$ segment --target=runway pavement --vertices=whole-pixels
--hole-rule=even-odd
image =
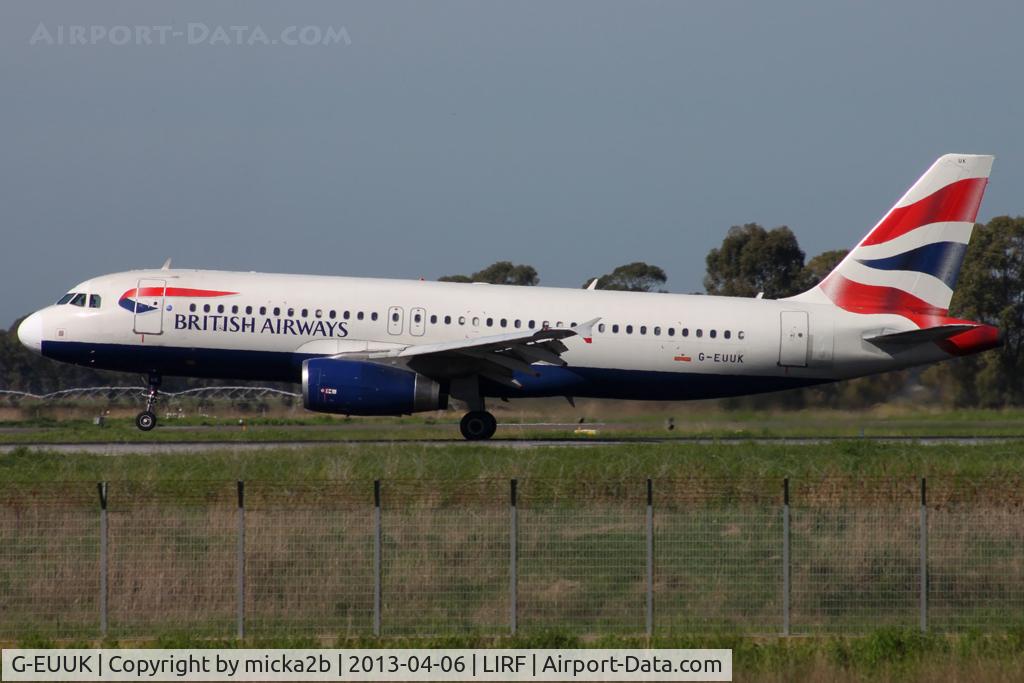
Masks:
[[[983,443],[1001,443],[1020,440],[1012,437],[992,437],[928,436],[920,437],[868,436],[823,438],[819,437],[786,437],[768,438],[730,437],[712,438],[694,437],[646,438],[598,438],[582,436],[576,438],[526,439],[498,438],[484,442],[467,442],[461,439],[357,439],[297,441],[195,441],[56,443],[0,444],[0,454],[8,453],[18,448],[26,448],[33,451],[69,454],[114,455],[174,453],[198,453],[209,451],[255,452],[274,449],[304,450],[329,448],[333,445],[410,445],[434,447],[478,447],[524,449],[555,447],[586,447],[634,444],[638,445],[655,444],[741,445],[748,444],[807,445],[840,442],[870,441],[876,443],[917,443],[924,446],[961,445],[975,445]]]

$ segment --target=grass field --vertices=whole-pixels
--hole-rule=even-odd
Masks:
[[[427,420],[265,421],[230,430],[232,440],[320,439],[329,442],[298,450],[281,447],[247,453],[222,444],[194,454],[63,455],[24,447],[0,456],[0,496],[28,500],[54,482],[81,482],[83,510],[95,508],[95,481],[112,481],[112,533],[147,533],[146,541],[114,547],[123,567],[111,577],[116,596],[133,586],[133,603],[112,603],[120,643],[178,647],[193,641],[179,632],[230,633],[232,608],[233,480],[247,480],[253,490],[251,578],[264,607],[252,610],[254,642],[261,645],[468,646],[642,645],[645,640],[597,633],[642,631],[642,503],[645,479],[654,478],[658,537],[678,540],[657,544],[659,575],[690,577],[685,584],[657,584],[659,601],[688,600],[699,611],[765,622],[763,632],[777,632],[776,512],[784,476],[790,479],[794,511],[794,611],[805,637],[699,635],[703,623],[678,622],[658,612],[656,647],[733,647],[738,680],[1024,680],[1024,622],[1015,621],[1024,600],[1024,540],[1018,518],[1024,502],[1024,438],[1024,413],[852,415],[810,412],[773,416],[714,413],[665,433],[662,417],[624,419],[615,435],[674,437],[669,442],[503,448],[446,441],[452,434]],[[327,547],[346,554],[345,572],[368,569],[354,558],[367,541],[373,479],[384,480],[387,538],[385,619],[390,637],[380,640],[301,635],[296,610],[336,619],[339,598],[348,602],[348,619],[366,620],[367,594],[323,557]],[[141,436],[126,421],[101,429],[85,423],[7,425],[0,440],[49,441],[140,439],[223,440],[227,421],[206,418]],[[936,588],[959,598],[935,600],[934,624],[959,624],[955,637],[915,633],[917,479],[929,477]],[[507,479],[519,478],[524,501],[521,576],[522,624],[531,634],[515,640],[498,638],[505,619],[505,573],[492,560],[507,558]],[[827,440],[828,436],[855,436],[864,434],[997,434],[1007,438],[976,444]],[[38,529],[61,528],[82,538],[78,549],[54,534],[54,552],[94,552],[95,522],[40,513]],[[693,436],[826,436],[822,443],[692,442]],[[132,616],[149,612],[177,615],[178,631]],[[407,640],[403,635],[429,631],[453,623],[451,637]],[[185,583],[201,563],[210,585],[195,592]],[[205,609],[224,615],[195,630],[184,626]],[[587,623],[609,626],[583,632],[559,621],[568,613]],[[85,632],[94,632],[94,604],[80,604]],[[523,427],[540,441],[572,433]],[[334,634],[366,631],[350,622],[337,622]],[[358,433],[389,443],[337,442]],[[312,489],[323,504],[295,506]],[[147,503],[151,498],[184,508],[164,511]],[[818,635],[817,623],[829,625],[823,633],[866,633],[862,636]],[[50,643],[25,631],[27,645]],[[281,563],[282,549],[303,561]],[[19,524],[33,523],[20,504]],[[152,602],[169,585],[179,589]],[[146,642],[144,634],[167,634]]]
[[[233,451],[230,446],[216,446],[196,453],[104,455],[46,453],[45,445],[36,449],[18,448],[0,456],[0,482],[60,481],[217,480],[323,480],[424,479],[462,481],[486,478],[530,478],[570,482],[581,479],[640,482],[647,478],[727,479],[736,483],[786,477],[798,480],[888,478],[943,477],[965,480],[1003,479],[1008,495],[1019,495],[1024,471],[1024,440],[1008,440],[975,444],[941,443],[926,446],[913,442],[885,442],[850,440],[807,444],[777,443],[629,443],[580,447],[568,445],[510,448],[464,443],[333,443],[296,450],[282,447],[250,452]]]

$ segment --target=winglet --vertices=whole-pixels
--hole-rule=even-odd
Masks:
[[[600,278],[594,278],[587,287],[586,289],[589,290],[596,290],[596,288]]]
[[[588,344],[592,343],[592,334],[593,328],[601,318],[597,317],[574,327],[570,329],[583,338],[584,342]]]

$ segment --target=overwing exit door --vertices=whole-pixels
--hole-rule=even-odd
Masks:
[[[162,318],[166,289],[166,281],[161,279],[140,279],[137,283],[137,287],[131,299],[134,303],[134,333],[141,334],[157,335],[162,334]]]
[[[388,314],[387,327],[389,334],[394,335],[402,335],[404,324],[404,312],[403,308],[397,306],[393,306],[389,308]]]
[[[787,367],[806,367],[808,362],[809,336],[808,313],[803,311],[784,311],[780,313],[781,331],[779,365]]]

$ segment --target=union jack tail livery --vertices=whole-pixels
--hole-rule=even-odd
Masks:
[[[845,310],[857,313],[895,313],[911,320],[921,327],[947,323],[948,308],[993,163],[993,156],[984,155],[948,154],[939,158],[832,272],[811,291],[794,298],[798,301],[831,302]]]

